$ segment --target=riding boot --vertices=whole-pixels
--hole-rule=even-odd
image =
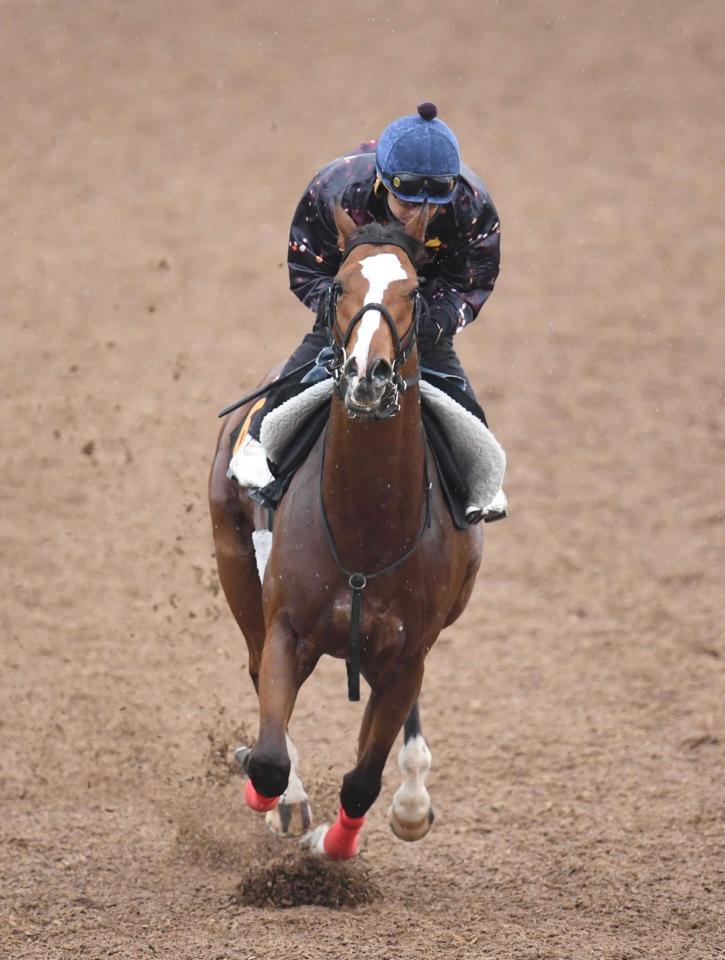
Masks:
[[[240,486],[251,489],[260,489],[273,482],[274,478],[269,468],[266,454],[261,443],[248,433],[242,442],[239,449],[233,456],[229,465],[228,476],[235,478]]]

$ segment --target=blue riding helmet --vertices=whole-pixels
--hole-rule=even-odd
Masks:
[[[383,132],[376,150],[376,165],[378,175],[385,186],[399,199],[406,202],[444,204],[452,199],[460,169],[460,152],[457,140],[451,129],[437,117],[437,109],[434,104],[425,102],[419,105],[417,115],[402,117],[392,122]]]

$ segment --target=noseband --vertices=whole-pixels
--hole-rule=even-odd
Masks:
[[[400,409],[399,395],[420,381],[419,371],[413,377],[403,378],[400,371],[416,342],[417,332],[421,317],[427,306],[420,292],[416,290],[411,324],[403,336],[399,336],[395,323],[390,312],[383,303],[367,302],[355,313],[347,330],[343,332],[337,320],[337,300],[341,290],[340,282],[335,280],[326,292],[323,308],[323,316],[333,354],[327,368],[334,380],[338,394],[343,398],[345,393],[345,367],[347,360],[347,348],[355,328],[367,311],[378,311],[388,326],[394,345],[394,356],[392,364],[393,375],[382,396],[378,410],[372,415],[372,419],[387,419],[395,415]],[[345,255],[344,260],[356,245],[396,245],[387,240],[382,244],[375,244],[369,240],[362,240],[358,243],[352,243]],[[359,414],[348,411],[348,416],[352,419],[358,418]]]

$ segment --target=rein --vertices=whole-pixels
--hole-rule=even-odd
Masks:
[[[349,701],[354,702],[360,700],[360,668],[361,656],[360,627],[362,612],[363,592],[369,581],[380,577],[397,569],[416,552],[430,523],[431,514],[430,505],[430,492],[431,486],[428,475],[427,460],[424,456],[424,503],[421,523],[414,542],[402,556],[382,569],[371,573],[355,572],[347,569],[340,560],[324,505],[324,467],[327,438],[327,427],[324,434],[320,470],[320,512],[324,535],[332,556],[341,572],[347,577],[351,592],[350,655],[346,662]]]

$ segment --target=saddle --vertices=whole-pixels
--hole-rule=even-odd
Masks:
[[[447,378],[422,368],[420,385],[422,418],[427,442],[433,456],[441,486],[453,523],[457,529],[469,529],[464,510],[470,502],[488,504],[501,487],[506,461],[504,450],[480,417],[480,407]],[[281,500],[297,470],[306,459],[327,424],[334,385],[332,379],[326,378],[313,383],[303,382],[296,385],[291,395],[265,416],[259,437],[267,455],[274,481],[259,490],[249,490],[250,496],[272,512]],[[241,433],[246,430],[255,407],[230,437],[230,454],[235,448]]]

